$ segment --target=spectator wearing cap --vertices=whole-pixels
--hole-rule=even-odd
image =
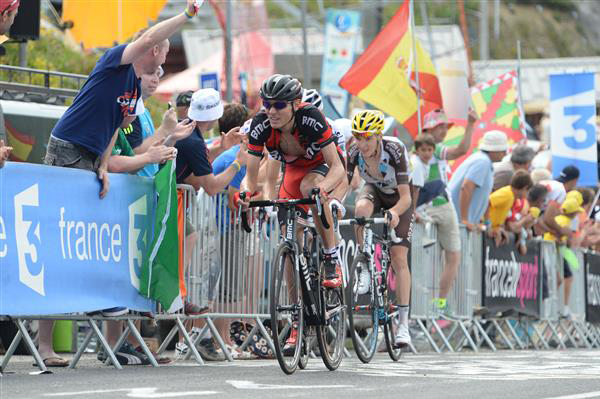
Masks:
[[[246,152],[239,151],[235,160],[228,168],[218,175],[214,176],[211,160],[227,149],[240,142],[244,134],[239,132],[239,127],[235,127],[226,133],[222,133],[221,144],[208,150],[202,134],[207,132],[214,127],[219,118],[223,115],[223,106],[219,93],[213,89],[201,89],[193,94],[186,117],[195,122],[194,132],[188,137],[176,143],[176,147],[178,151],[176,169],[177,183],[190,184],[197,190],[203,188],[207,194],[211,196],[220,192],[227,186],[246,163]]]
[[[577,185],[580,174],[580,170],[574,165],[569,165],[564,168],[556,179],[556,181],[562,183],[566,191],[568,192],[575,189]]]
[[[176,114],[179,122],[187,117],[187,113],[190,106],[192,96],[194,92],[190,90],[191,91],[186,91],[179,94],[176,99]]]
[[[434,156],[442,169],[447,173],[447,161],[458,159],[469,151],[474,125],[477,119],[476,113],[472,110],[469,112],[467,124],[465,131],[460,143],[455,147],[449,148],[442,144],[449,129],[453,126],[453,122],[450,122],[445,114],[443,109],[438,109],[432,111],[425,115],[423,126],[423,133],[428,133],[432,135],[436,143],[436,149]]]
[[[542,222],[538,224],[544,231],[558,237],[563,236],[567,236],[571,234],[571,229],[556,223],[556,217],[561,214],[561,204],[566,200],[567,191],[571,191],[576,187],[579,176],[579,169],[571,165],[564,168],[556,180],[548,180],[540,182],[548,188],[548,193],[544,207],[544,212]]]
[[[10,29],[18,12],[18,9],[20,4],[20,0],[0,0],[0,34],[3,35],[7,33]],[[2,147],[0,144],[0,148]]]
[[[168,38],[182,27],[198,10],[195,0],[187,0],[185,12],[157,24],[146,31],[136,41],[111,48],[99,59],[90,75],[71,105],[59,120],[52,131],[44,161],[46,165],[76,168],[95,172],[101,184],[100,198],[104,197],[109,191],[108,163],[114,143],[118,136],[118,129],[129,125],[133,119],[132,115],[144,110],[141,96],[140,77],[145,73],[154,73],[160,65],[164,63],[169,47]],[[65,366],[69,363],[57,356],[52,347],[52,337],[53,321],[44,320],[40,322],[39,345],[39,352],[46,366]],[[115,346],[122,331],[122,322],[112,322],[107,325],[106,339],[111,347]],[[127,313],[128,309],[121,306],[101,311],[104,316],[119,316]],[[118,357],[119,362],[127,361],[127,357]]]
[[[506,136],[502,131],[493,130],[485,133],[479,147],[480,151],[468,157],[455,171],[449,183],[449,189],[458,214],[459,221],[467,226],[468,230],[473,230],[481,221],[487,208],[493,185],[493,163],[501,161],[505,155],[508,148],[508,141]]]
[[[510,184],[511,179],[516,170],[524,170],[528,172],[535,154],[534,150],[526,145],[518,145],[511,151],[510,159],[497,163],[493,165],[494,171],[494,183],[493,190],[495,191]]]

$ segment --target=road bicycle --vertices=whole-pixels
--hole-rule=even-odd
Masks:
[[[390,249],[395,237],[394,230],[389,228],[385,218],[360,218],[340,220],[339,225],[362,226],[363,244],[354,259],[349,272],[349,278],[346,295],[348,308],[349,329],[355,351],[359,359],[364,363],[369,363],[378,349],[380,327],[383,327],[383,333],[388,353],[392,360],[397,361],[401,358],[401,348],[395,347],[394,339],[399,319],[398,307],[388,289],[391,264]],[[383,234],[379,235],[372,231],[372,225],[383,224]],[[380,248],[381,258],[377,264],[376,258]],[[378,250],[375,244],[379,244]]]
[[[325,216],[318,189],[313,189],[310,198],[249,201],[249,207],[272,207],[284,212],[285,216],[281,222],[281,242],[271,263],[272,271],[270,286],[270,306],[272,337],[277,360],[284,373],[292,375],[298,367],[302,369],[306,367],[315,335],[317,340],[321,358],[329,370],[337,370],[344,355],[344,345],[346,334],[346,308],[344,300],[344,288],[324,288],[322,284],[325,274],[322,251],[320,249],[320,240],[313,223],[299,221],[300,212],[295,209],[299,205],[315,205],[324,228],[329,228],[329,224]],[[293,329],[297,331],[297,344],[291,348],[285,348],[286,342]],[[246,213],[242,212],[242,226],[247,232],[251,232]],[[302,226],[301,241],[298,242],[297,225]],[[333,223],[337,227],[337,210],[333,209]]]

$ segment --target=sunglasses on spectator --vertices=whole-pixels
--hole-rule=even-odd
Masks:
[[[377,130],[365,131],[352,130],[352,134],[354,138],[359,139],[365,138],[369,138],[377,134],[381,134],[381,131]]]
[[[0,15],[4,14],[4,13],[16,4],[19,0],[12,0],[0,13]]]
[[[287,107],[288,103],[289,102],[283,101],[278,101],[272,102],[264,100],[263,103],[263,107],[267,110],[268,110],[272,107],[273,107],[277,110],[281,110]]]

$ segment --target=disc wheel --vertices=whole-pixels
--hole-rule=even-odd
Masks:
[[[284,243],[279,246],[274,263],[275,267],[271,279],[271,290],[270,309],[272,324],[272,333],[276,356],[282,371],[287,374],[294,373],[299,363],[301,356],[303,331],[304,327],[302,293],[299,274],[294,265],[295,255],[290,246]],[[296,345],[286,347],[286,343],[292,334],[296,334]]]
[[[346,296],[348,304],[348,311],[349,327],[354,349],[359,359],[364,363],[369,363],[376,353],[378,341],[379,323],[374,293],[374,279],[370,271],[368,258],[365,255],[361,254],[354,258],[350,272],[349,287],[348,285]],[[359,293],[359,283],[362,272],[369,276],[368,289],[366,292]]]

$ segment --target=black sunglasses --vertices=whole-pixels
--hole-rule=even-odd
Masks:
[[[268,110],[272,107],[273,107],[277,110],[281,110],[287,107],[288,103],[289,102],[283,101],[278,101],[272,102],[264,100],[263,101],[263,107],[267,110]]]

